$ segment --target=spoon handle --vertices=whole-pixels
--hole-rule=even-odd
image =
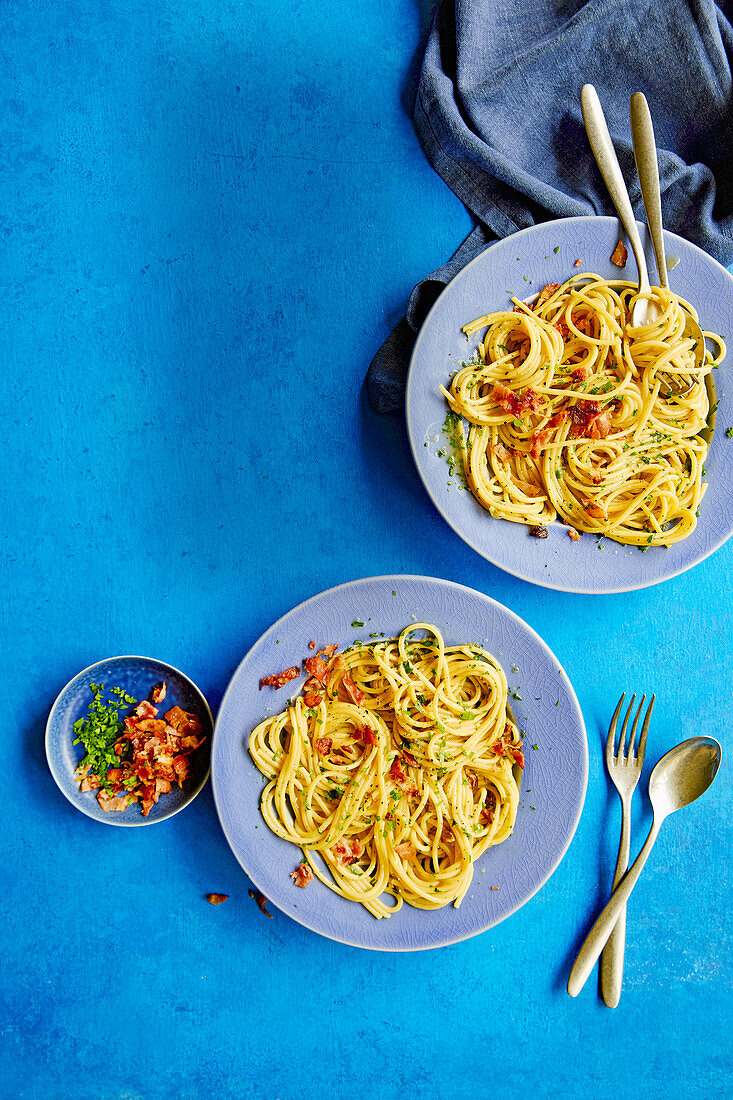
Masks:
[[[659,820],[655,817],[652,827],[645,843],[638,857],[615,891],[590,930],[578,954],[570,974],[567,987],[569,995],[575,997],[583,987],[616,923],[622,909],[626,906],[629,897],[639,877],[660,829],[663,818]]]
[[[624,906],[620,913],[616,924],[604,947],[601,957],[601,988],[604,1001],[607,1006],[613,1008],[619,1004],[623,976],[626,928],[626,907]],[[631,794],[627,793],[622,802],[622,828],[617,861],[613,881],[612,891],[616,889],[629,867],[630,837]]]
[[[592,84],[585,84],[581,91],[581,104],[586,133],[600,171],[633,250],[639,273],[639,288],[641,293],[649,293],[650,287],[644,251],[628,193],[608,129],[602,107],[595,88]]]
[[[630,108],[631,127],[635,159],[656,261],[659,283],[661,287],[668,288],[669,284],[664,246],[658,162],[652,119],[646,98],[640,91],[631,95]]]

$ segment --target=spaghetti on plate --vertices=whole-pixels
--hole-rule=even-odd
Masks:
[[[458,907],[472,881],[474,862],[488,848],[505,840],[512,831],[518,806],[519,780],[524,763],[521,737],[508,712],[506,675],[491,654],[476,644],[446,646],[436,626],[422,623],[410,626],[396,638],[354,645],[338,656],[332,646],[304,662],[310,677],[302,693],[279,714],[260,723],[251,734],[248,750],[267,782],[261,797],[261,811],[271,831],[302,849],[305,860],[292,875],[298,885],[306,885],[313,875],[340,896],[360,903],[377,918],[393,915],[405,902],[422,909],[438,909],[453,902]]]
[[[715,357],[706,346],[703,365],[695,366],[695,342],[685,335],[686,315],[698,316],[690,305],[670,291],[654,287],[649,295],[659,317],[637,328],[630,321],[638,288],[633,284],[589,274],[546,286],[532,306],[513,298],[514,311],[499,311],[474,320],[462,329],[468,336],[485,329],[475,360],[464,365],[441,390],[453,412],[469,423],[467,433],[460,422],[454,438],[468,489],[493,516],[538,527],[558,518],[576,531],[605,535],[623,544],[668,546],[690,535],[706,485],[703,481],[710,407],[705,376],[726,356],[722,338],[708,331],[704,335],[718,347]],[[692,387],[686,395],[670,395],[667,380]]]

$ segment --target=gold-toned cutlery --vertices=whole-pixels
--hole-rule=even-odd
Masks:
[[[567,989],[570,996],[577,996],[589,976],[633,890],[659,833],[663,821],[672,813],[691,804],[707,790],[715,778],[720,765],[722,752],[720,744],[712,737],[702,736],[686,740],[668,752],[656,765],[650,777],[649,793],[654,813],[653,824],[646,841],[634,864],[622,879],[590,930],[579,952],[570,974]]]
[[[613,882],[614,891],[628,868],[630,847],[630,821],[632,796],[640,778],[644,762],[649,725],[655,701],[653,694],[643,722],[640,739],[635,747],[637,725],[646,699],[644,694],[634,718],[627,744],[626,733],[637,695],[633,695],[624,719],[617,748],[616,743],[617,722],[625,696],[625,692],[621,697],[612,718],[608,734],[606,749],[606,763],[609,776],[621,797],[622,805],[622,825],[619,849]],[[625,945],[626,910],[625,905],[603,950],[601,961],[601,987],[604,1000],[608,1007],[616,1007],[619,1001],[622,983]]]

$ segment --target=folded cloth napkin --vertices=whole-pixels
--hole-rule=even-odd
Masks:
[[[414,287],[405,317],[377,352],[366,378],[371,408],[380,413],[401,409],[410,353],[424,316],[446,283],[490,241],[552,217],[615,213],[584,133],[579,91],[586,81],[596,85],[638,220],[644,219],[630,136],[629,99],[634,90],[645,92],[654,122],[660,171],[664,225],[695,243],[728,267],[733,263],[733,110],[731,67],[733,56],[732,0],[594,0],[443,0],[436,9],[427,43],[414,110],[416,131],[433,166],[479,222],[450,261]]]

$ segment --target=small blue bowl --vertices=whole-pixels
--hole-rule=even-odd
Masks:
[[[79,672],[63,689],[52,706],[46,726],[46,754],[51,772],[60,790],[75,807],[90,817],[110,825],[132,827],[160,822],[174,815],[191,802],[204,786],[209,776],[213,718],[206,699],[193,682],[177,669],[161,661],[141,656],[119,656],[100,661]],[[167,693],[161,707],[166,711],[176,705],[200,718],[206,741],[190,755],[191,774],[181,788],[175,786],[170,793],[162,795],[146,817],[142,815],[140,803],[132,803],[127,809],[117,812],[103,811],[98,804],[95,791],[81,792],[75,773],[85,751],[83,745],[74,745],[73,723],[85,715],[92,698],[90,683],[104,684],[106,688],[119,687],[139,701],[149,698],[151,688],[162,680],[166,681]]]

